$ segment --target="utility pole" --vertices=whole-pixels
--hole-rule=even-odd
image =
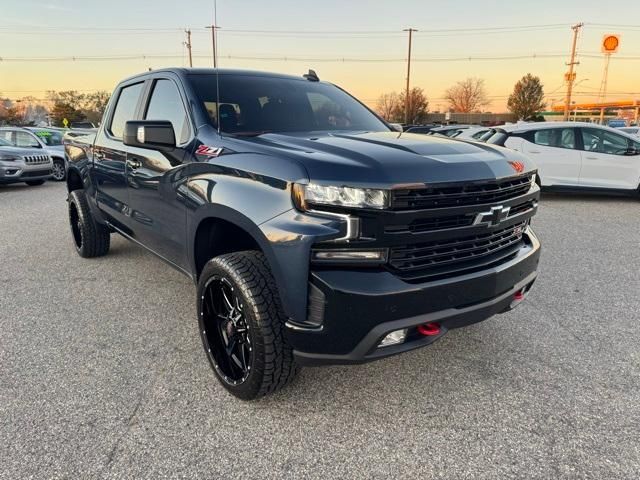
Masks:
[[[576,52],[577,40],[580,30],[584,25],[584,23],[579,23],[572,26],[573,34],[571,57],[569,64],[568,62],[569,71],[566,75],[567,85],[567,91],[565,100],[563,120],[568,122],[571,102],[571,99],[573,84],[575,80],[574,66],[580,63],[575,60]]]
[[[213,64],[214,68],[217,68],[217,58],[216,37],[216,31],[219,27],[218,28],[215,24],[211,24],[213,25],[207,26],[204,28],[211,29],[212,37],[212,46]]]
[[[190,29],[186,29],[185,32],[187,36],[187,40],[184,44],[188,50],[189,60],[189,66],[193,68],[192,54],[191,33],[192,33]]]
[[[405,124],[409,124],[410,93],[410,72],[411,60],[412,38],[412,33],[419,30],[411,28],[402,30],[409,33],[408,42],[407,72],[406,82],[405,105]]]

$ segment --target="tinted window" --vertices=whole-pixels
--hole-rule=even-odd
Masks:
[[[115,137],[121,139],[124,131],[125,123],[130,120],[134,120],[136,107],[143,87],[143,83],[139,83],[124,88],[121,90],[112,119],[110,129],[110,133]]]
[[[589,128],[582,128],[582,134],[583,142],[585,151],[618,155],[625,155],[630,147],[631,140],[627,138],[605,130]]]
[[[388,127],[365,107],[342,90],[330,84],[301,80],[253,75],[233,75],[225,74],[219,76],[220,129],[225,132],[241,134],[249,134],[265,132],[328,131],[342,130],[361,131],[389,131]],[[216,75],[191,75],[191,82],[210,115],[212,124],[217,125],[216,111],[217,107],[216,82]]]
[[[144,119],[170,121],[173,126],[176,138],[178,144],[183,144],[189,139],[190,133],[189,125],[183,103],[176,85],[170,80],[163,79],[156,81],[146,114]]]
[[[537,145],[561,148],[573,149],[576,147],[575,138],[575,129],[571,128],[560,128],[558,129],[543,129],[534,131],[532,141]]]

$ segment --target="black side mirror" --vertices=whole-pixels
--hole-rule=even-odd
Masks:
[[[145,120],[143,121],[126,121],[123,138],[123,143],[128,146],[165,151],[169,151],[175,149],[176,145],[175,134],[172,124],[168,121]]]
[[[632,147],[628,149],[627,149],[625,153],[625,155],[630,156],[635,156],[640,155],[640,150],[637,149]]]

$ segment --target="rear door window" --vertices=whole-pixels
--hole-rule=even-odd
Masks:
[[[114,112],[109,130],[112,136],[118,139],[122,139],[126,122],[135,119],[136,110],[144,84],[142,82],[125,87],[121,89]]]
[[[534,131],[532,140],[536,145],[552,147],[558,148],[575,149],[576,147],[575,128],[559,128],[557,129],[543,129]]]

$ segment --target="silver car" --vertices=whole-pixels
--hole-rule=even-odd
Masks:
[[[0,184],[16,183],[23,182],[33,186],[42,184],[48,179],[52,178],[53,161],[46,151],[40,149],[16,147],[0,137]]]
[[[19,148],[40,149],[42,153],[51,157],[53,161],[53,171],[52,178],[60,182],[66,178],[66,165],[64,151],[64,147],[62,142],[64,131],[52,128],[41,127],[0,127],[0,138]]]

